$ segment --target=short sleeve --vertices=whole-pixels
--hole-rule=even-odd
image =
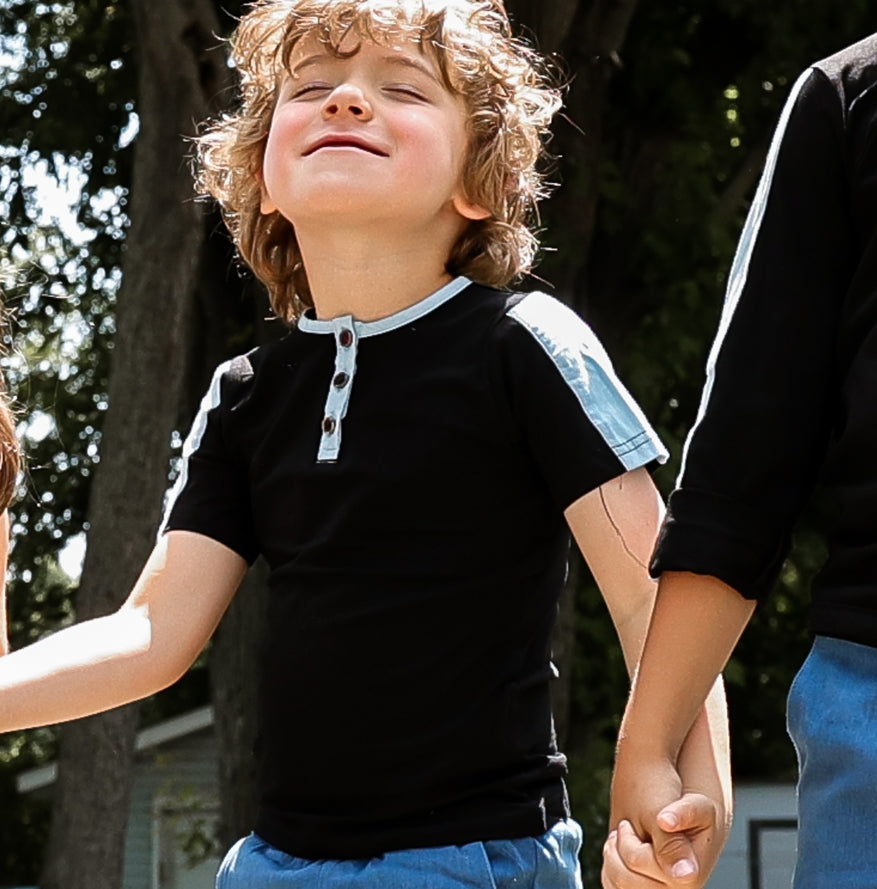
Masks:
[[[259,550],[253,527],[246,465],[234,452],[229,416],[244,397],[253,375],[249,360],[243,355],[219,366],[203,399],[183,448],[181,470],[174,487],[170,493],[159,535],[171,530],[187,530],[210,537],[238,553],[250,564],[256,559]]]
[[[513,423],[532,454],[560,509],[564,509],[585,493],[628,471],[656,461],[665,462],[668,453],[634,400],[617,377],[608,356],[590,328],[573,311],[549,295],[537,292],[525,296],[509,308],[504,327],[501,372]]]

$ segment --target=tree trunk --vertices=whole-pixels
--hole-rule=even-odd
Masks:
[[[162,495],[166,487],[171,433],[177,420],[189,318],[203,236],[202,211],[193,201],[183,136],[193,132],[193,122],[203,118],[226,78],[224,53],[208,50],[216,45],[217,24],[209,0],[132,0],[140,54],[138,111],[140,122],[131,193],[131,222],[123,265],[124,281],[119,295],[109,399],[89,509],[88,547],[77,602],[79,620],[115,611],[131,588],[151,548],[160,517]],[[130,706],[64,727],[50,841],[40,885],[45,889],[121,889],[137,708]]]
[[[220,815],[216,836],[224,849],[254,828],[257,802],[256,787],[257,772],[255,755],[259,652],[265,628],[267,599],[267,565],[260,559],[250,571],[223,619],[214,639],[210,660],[211,684],[219,759]]]
[[[542,53],[559,53],[566,63],[567,70],[577,72],[567,94],[564,115],[553,127],[555,137],[549,148],[559,159],[559,174],[564,187],[547,202],[544,215],[555,235],[556,254],[548,254],[537,270],[554,288],[559,297],[583,313],[588,303],[587,273],[599,199],[599,180],[606,84],[620,64],[620,51],[636,6],[636,0],[552,0],[551,4],[532,0],[510,0],[508,7],[513,19],[534,33]],[[553,691],[553,707],[559,745],[564,747],[569,725],[575,620],[574,591],[582,581],[581,559],[571,558],[571,568],[562,594],[552,645],[554,661],[561,675]],[[563,220],[563,224],[550,225],[551,220]],[[563,232],[563,243],[556,239]]]
[[[573,16],[556,10],[551,13],[540,12],[534,22],[545,20],[546,26],[534,29],[553,42],[544,46],[545,50],[559,53],[575,76],[569,87],[563,115],[554,126],[555,137],[550,146],[552,152],[559,157],[558,169],[562,186],[545,207],[545,218],[555,235],[557,253],[548,255],[539,270],[555,287],[559,296],[582,312],[588,301],[587,273],[599,201],[599,177],[603,146],[603,122],[608,82],[621,65],[621,52],[637,0],[592,0],[577,3]],[[562,6],[570,7],[572,0],[567,0]]]

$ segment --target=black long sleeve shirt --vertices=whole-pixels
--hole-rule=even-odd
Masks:
[[[829,557],[814,585],[812,623],[814,632],[877,646],[877,34],[809,68],[797,81],[781,117],[731,271],[723,316],[708,366],[708,378],[698,419],[687,442],[680,478],[652,564],[653,574],[678,569],[716,576],[750,599],[768,595],[788,549],[793,525],[815,486],[827,508]]]

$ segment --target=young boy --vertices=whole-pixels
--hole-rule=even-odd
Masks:
[[[242,255],[268,286],[275,310],[292,328],[284,339],[219,367],[185,446],[183,468],[156,548],[126,604],[116,614],[76,626],[0,661],[0,730],[73,718],[150,694],[180,677],[206,643],[251,561],[261,553],[270,565],[270,611],[259,707],[261,782],[256,832],[235,845],[219,870],[219,889],[254,887],[576,887],[581,833],[569,813],[549,705],[550,635],[565,570],[569,526],[602,587],[631,667],[636,662],[654,595],[644,567],[663,510],[644,466],[666,454],[587,327],[562,305],[543,294],[512,294],[498,289],[531,265],[535,241],[526,224],[542,186],[535,168],[543,133],[559,103],[530,50],[513,40],[498,4],[466,0],[266,0],[254,5],[236,32],[235,60],[242,79],[242,106],[201,139],[201,185],[220,201]],[[688,785],[717,800],[708,837],[722,840],[728,775],[721,694],[718,688],[685,747]]]
[[[613,791],[616,815],[653,838],[667,865],[687,862],[695,882],[696,855],[675,840],[664,854],[658,811],[679,794],[674,755],[701,700],[731,651],[758,601],[769,593],[787,551],[792,527],[814,485],[827,509],[828,560],[814,583],[811,624],[817,638],[788,695],[788,723],[800,761],[798,852],[795,889],[873,889],[877,881],[877,629],[875,510],[877,433],[874,400],[877,353],[877,176],[877,36],[872,36],[810,67],[795,85],[783,112],[729,279],[728,295],[698,422],[689,439],[683,470],[655,556],[654,571],[662,574],[654,622],[625,719]],[[634,832],[623,824],[607,853],[616,861]]]

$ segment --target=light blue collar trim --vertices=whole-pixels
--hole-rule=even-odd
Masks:
[[[339,329],[339,325],[352,325],[358,338],[370,337],[391,331],[409,324],[425,316],[455,296],[472,283],[467,277],[459,276],[427,297],[399,312],[374,321],[359,321],[350,316],[324,320],[318,320],[304,313],[297,321],[298,329],[308,333],[333,334]]]

